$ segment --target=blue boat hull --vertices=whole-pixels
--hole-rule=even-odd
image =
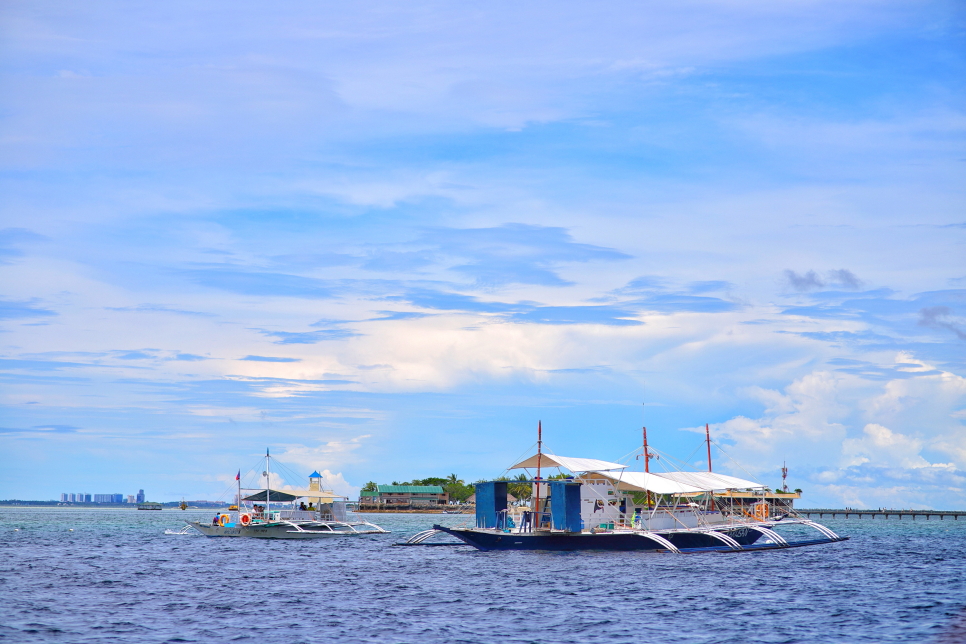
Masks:
[[[645,536],[628,532],[588,533],[505,533],[494,530],[483,530],[452,528],[435,525],[434,529],[445,532],[481,550],[538,550],[561,551],[596,550],[623,551],[666,551],[665,546]],[[730,550],[722,541],[706,534],[679,532],[660,535],[682,551],[712,550]],[[745,528],[720,530],[744,547],[751,546],[762,536],[759,532]]]

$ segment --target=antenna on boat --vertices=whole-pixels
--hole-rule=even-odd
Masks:
[[[536,520],[536,529],[539,529],[540,525],[540,512],[539,514],[540,492],[541,466],[542,458],[542,421],[538,420],[537,465],[536,489],[534,509]]]
[[[710,439],[709,426],[706,422],[706,441],[707,445],[708,467],[708,472],[712,472],[711,447],[711,443]]]

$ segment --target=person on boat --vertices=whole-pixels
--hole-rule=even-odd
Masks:
[[[315,511],[315,509],[312,502],[310,502],[307,509],[309,510],[307,511]]]
[[[299,509],[302,511],[306,511],[307,509],[307,507],[304,502],[299,503],[301,504],[300,505]]]

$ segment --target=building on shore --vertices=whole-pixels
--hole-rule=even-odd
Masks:
[[[469,496],[464,503],[469,504],[475,505],[476,501],[476,494],[474,493]],[[509,505],[514,503],[518,501],[518,499],[512,495],[508,493],[507,496],[507,504]]]
[[[376,491],[369,492],[365,491],[360,493],[359,502],[360,509],[367,507],[397,508],[404,509],[433,507],[448,504],[449,497],[442,487],[437,485],[378,485]]]

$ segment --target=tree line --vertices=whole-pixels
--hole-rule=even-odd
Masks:
[[[439,485],[448,494],[451,501],[465,502],[475,491],[475,483],[487,482],[483,480],[478,480],[469,484],[455,474],[451,474],[447,477],[430,477],[423,479],[415,479],[403,482],[393,481],[391,485]],[[520,474],[512,478],[504,476],[491,480],[508,481],[508,493],[519,500],[528,500],[532,493],[531,477],[525,474]],[[362,491],[369,492],[376,492],[378,483],[370,480],[362,487]],[[563,474],[546,477],[548,479],[560,479],[567,477]]]

